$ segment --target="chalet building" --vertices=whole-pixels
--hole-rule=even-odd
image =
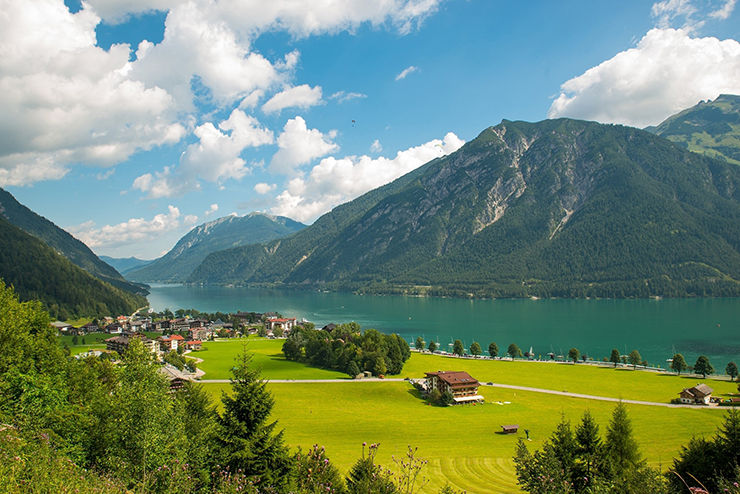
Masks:
[[[436,372],[426,373],[426,388],[429,393],[436,388],[441,394],[446,391],[450,391],[453,397],[455,403],[462,403],[484,401],[483,397],[477,394],[479,382],[466,372],[460,371],[438,371]]]
[[[171,331],[186,331],[191,328],[190,324],[192,320],[185,318],[179,318],[171,321],[170,326]]]
[[[202,341],[196,340],[192,340],[190,341],[186,341],[185,344],[187,349],[192,350],[201,350],[202,348]]]
[[[159,343],[160,351],[165,352],[173,351],[177,351],[179,344],[182,344],[185,340],[182,336],[178,335],[172,335],[168,336],[161,336],[156,339]]]
[[[324,331],[331,332],[337,327],[336,324],[332,323],[330,323],[321,328]]]
[[[192,376],[181,371],[171,365],[167,364],[157,370],[168,379],[169,385],[169,393],[174,393],[183,390],[187,381],[192,381]]]
[[[55,328],[59,331],[63,332],[63,334],[69,334],[68,331],[74,327],[70,324],[63,322],[59,321],[51,322],[51,326]]]
[[[156,340],[152,340],[140,333],[133,333],[135,334],[128,335],[116,336],[105,340],[106,344],[106,349],[109,351],[114,351],[121,355],[125,352],[133,339],[138,339],[142,341],[142,343],[150,352],[155,353],[159,352],[160,347],[158,342]]]
[[[84,334],[94,333],[99,331],[99,326],[90,322],[80,327],[79,329],[83,331],[83,335]]]
[[[189,322],[189,329],[201,328],[205,328],[209,327],[212,323],[208,320],[202,319],[195,319],[190,321]]]
[[[281,328],[285,332],[290,332],[295,325],[296,319],[294,318],[270,318],[265,321],[265,327],[268,332],[272,332],[277,328]]]
[[[211,331],[204,327],[199,327],[197,328],[191,328],[189,331],[189,340],[206,340],[209,338]]]
[[[714,390],[705,384],[700,384],[691,388],[683,389],[679,394],[680,402],[686,404],[709,404],[711,399],[711,394]]]

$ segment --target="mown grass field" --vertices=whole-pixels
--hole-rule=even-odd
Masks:
[[[484,387],[480,391],[487,399],[487,404],[441,408],[426,405],[408,382],[349,382],[343,383],[270,383],[269,387],[276,400],[273,416],[285,432],[286,443],[295,448],[319,444],[325,446],[332,461],[345,473],[361,455],[363,442],[380,442],[378,461],[386,467],[394,467],[391,457],[403,455],[408,444],[418,448],[418,455],[430,461],[423,473],[431,480],[423,492],[436,492],[447,482],[470,493],[518,493],[512,459],[517,438],[524,437],[523,429],[530,429],[531,448],[539,448],[554,429],[562,414],[575,425],[585,410],[590,410],[604,431],[615,403]],[[424,372],[438,369],[467,371],[480,380],[613,397],[651,401],[668,401],[683,388],[697,383],[697,379],[638,371],[620,370],[579,365],[457,359],[413,353],[401,376],[422,377]],[[635,433],[645,459],[666,471],[679,450],[693,436],[712,436],[722,420],[723,412],[715,409],[678,409],[650,406],[627,405]],[[248,350],[254,352],[254,364],[261,367],[265,379],[319,379],[344,376],[304,366],[302,378],[300,369],[278,356],[282,341],[250,339]],[[197,355],[205,360],[200,368],[211,369],[204,379],[225,378],[234,356],[243,348],[240,342],[216,342]],[[707,383],[721,394],[736,392],[736,384],[721,380],[706,379]],[[520,432],[516,437],[497,434],[503,424],[520,424]],[[206,388],[217,398],[230,385],[206,383]]]

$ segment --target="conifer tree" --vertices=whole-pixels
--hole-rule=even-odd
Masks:
[[[638,445],[633,436],[631,421],[627,415],[626,407],[621,401],[613,411],[611,420],[607,427],[606,433],[605,444],[606,456],[610,463],[613,472],[617,477],[621,477],[629,470],[640,466],[641,460]]]
[[[274,405],[274,399],[266,387],[266,382],[261,379],[260,371],[249,367],[253,357],[248,353],[245,345],[243,352],[235,358],[236,362],[231,371],[232,375],[231,382],[232,393],[221,392],[224,411],[218,421],[217,441],[223,466],[227,466],[234,472],[241,470],[245,475],[254,477],[256,483],[266,486],[282,487],[287,483],[291,466],[288,449],[283,442],[283,431],[275,432],[276,422],[266,423]]]

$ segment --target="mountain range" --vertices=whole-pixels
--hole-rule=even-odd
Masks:
[[[275,216],[254,212],[244,216],[230,215],[195,227],[179,240],[172,250],[163,256],[141,267],[126,271],[127,279],[142,282],[162,282],[169,283],[186,281],[196,267],[212,252],[244,245],[261,243],[288,236],[303,229],[305,225],[285,217]]]
[[[289,237],[257,245],[248,245],[210,254],[187,280],[192,283],[276,284],[285,286],[348,290],[364,293],[391,293],[489,297],[549,296],[574,297],[724,296],[740,293],[740,166],[697,154],[654,134],[634,128],[563,119],[534,123],[505,121],[486,130],[455,153],[433,161],[387,185],[332,210],[309,227]]]
[[[103,255],[100,255],[99,258],[103,261],[111,266],[124,276],[129,272],[140,268],[154,262],[151,260],[143,260],[135,257],[123,258],[115,258]]]

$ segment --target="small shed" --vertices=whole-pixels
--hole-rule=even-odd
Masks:
[[[519,425],[513,424],[515,425],[503,425],[501,426],[502,430],[502,433],[507,434],[516,434],[518,431]]]

